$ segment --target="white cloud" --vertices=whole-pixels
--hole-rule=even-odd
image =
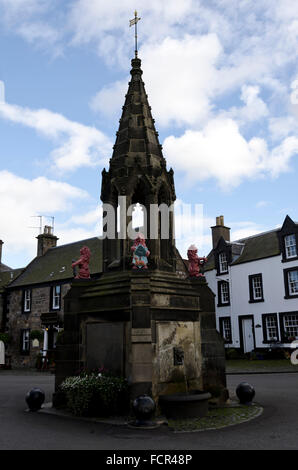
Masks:
[[[270,203],[271,202],[264,200],[260,200],[262,201],[258,201],[256,204],[256,207],[259,208],[267,207]]]
[[[170,165],[177,170],[184,173],[189,182],[196,182],[214,178],[224,190],[238,186],[243,180],[269,175],[275,178],[281,173],[289,170],[290,160],[298,153],[298,139],[294,137],[287,137],[280,145],[269,151],[265,140],[260,138],[253,138],[248,141],[242,136],[235,121],[225,118],[212,119],[201,131],[194,131],[188,130],[180,137],[171,136],[165,139],[163,146],[165,155]]]
[[[56,21],[58,17],[55,2],[55,0],[49,2],[46,0],[0,0],[0,9],[1,19],[4,27],[18,34],[30,43],[34,43],[38,47],[42,47],[47,49],[51,48],[57,57],[61,52],[61,47],[57,45],[62,39],[63,34],[62,31],[54,20],[51,26],[49,18],[51,11],[55,12]]]
[[[88,200],[88,193],[85,191],[69,184],[48,179],[44,177],[39,177],[31,180],[20,177],[8,171],[0,171],[0,212],[2,215],[0,222],[0,228],[1,238],[5,243],[5,254],[11,254],[27,252],[28,261],[36,255],[36,240],[30,229],[30,225],[37,225],[35,220],[30,217],[37,215],[49,214],[54,216],[58,213],[66,213],[72,210],[74,202],[78,200]]]
[[[284,116],[274,117],[270,118],[268,122],[268,128],[270,133],[270,137],[275,141],[279,141],[291,135],[297,135],[298,131],[298,118],[290,115]]]
[[[267,230],[267,229],[260,225],[252,221],[240,221],[238,222],[233,222],[228,224],[231,228],[231,241],[235,241],[261,233]]]
[[[44,12],[47,7],[45,0],[0,0],[0,7],[2,7],[6,21],[14,21],[14,20],[27,18],[35,14]]]
[[[63,225],[57,224],[56,227],[56,234],[59,238],[59,245],[67,244],[76,242],[81,240],[85,240],[93,237],[100,236],[100,234],[95,226],[89,229],[85,227],[64,227]]]
[[[103,206],[99,205],[94,208],[83,214],[72,216],[70,220],[69,219],[68,224],[76,224],[91,225],[102,222],[102,207]]]
[[[241,124],[246,124],[251,121],[251,122],[255,122],[269,115],[269,111],[266,104],[259,96],[260,92],[260,86],[243,85],[241,88],[241,100],[246,104],[242,107],[234,107],[229,110],[225,115],[235,119]]]
[[[111,118],[120,117],[121,108],[128,85],[127,84],[127,80],[123,81],[118,81],[114,83],[108,85],[102,88],[92,99],[90,103],[90,106],[93,111],[98,112]]]
[[[216,64],[221,52],[221,46],[216,35],[212,34],[201,37],[186,36],[181,40],[166,38],[161,44],[146,46],[142,48],[143,65],[145,80],[148,84],[147,89],[153,109],[160,124],[167,125],[174,122],[179,125],[192,125],[197,122],[206,119],[211,109],[210,98],[213,94]]]
[[[184,26],[187,16],[194,12],[196,2],[192,0],[185,0],[182,2],[169,2],[162,0],[153,0],[149,3],[145,0],[138,0],[137,6],[135,0],[114,0],[110,3],[100,0],[77,0],[73,2],[70,12],[69,25],[72,29],[74,33],[74,42],[79,43],[86,43],[92,41],[97,41],[101,44],[112,36],[117,36],[121,30],[124,43],[133,45],[133,29],[129,27],[129,19],[133,18],[135,9],[138,8],[138,13],[141,18],[141,36],[143,40],[154,40],[158,37],[165,36],[170,32],[172,27],[180,25]],[[118,52],[114,50],[114,55]]]
[[[23,36],[28,42],[34,43],[38,41],[44,41],[47,43],[54,43],[58,42],[59,38],[59,34],[57,30],[49,25],[39,22],[33,23],[24,23],[19,26],[18,30],[19,34]]]
[[[282,141],[280,145],[276,147],[272,150],[269,158],[268,159],[268,169],[270,173],[273,177],[278,177],[280,173],[286,172],[290,170],[290,165],[291,159],[295,156],[297,159],[298,149],[298,138],[293,136],[292,137],[288,137]]]
[[[62,172],[75,170],[82,166],[92,166],[106,163],[107,159],[112,147],[111,141],[100,131],[93,127],[89,127],[79,123],[69,120],[60,114],[52,112],[46,109],[35,110],[5,103],[0,103],[0,117],[11,121],[34,129],[41,134],[51,140],[56,144],[56,148],[52,151],[51,156],[54,167]]]
[[[221,52],[221,47],[216,35],[212,34],[199,37],[187,35],[182,39],[165,38],[161,44],[149,44],[143,47],[140,53],[147,91],[154,114],[159,126],[167,126],[171,124],[182,125],[190,125],[206,119],[211,110],[210,99],[215,89],[215,68],[216,62]],[[124,94],[127,89],[127,79],[122,82],[118,81],[105,87],[93,98],[92,105],[93,109],[100,110],[103,114],[114,115],[116,110],[119,110]]]

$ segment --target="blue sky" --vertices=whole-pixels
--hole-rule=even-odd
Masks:
[[[39,220],[32,215],[55,216],[55,231],[60,245],[100,234],[100,202],[101,170],[108,165],[129,80],[130,61],[134,53],[134,30],[128,26],[136,7],[141,18],[139,25],[139,56],[142,60],[143,77],[168,166],[174,169],[177,198],[180,202],[203,205],[204,227],[196,233],[187,233],[176,244],[184,256],[191,242],[198,246],[200,255],[206,255],[211,247],[210,228],[218,215],[225,215],[225,224],[231,227],[233,239],[272,229],[282,224],[286,214],[298,221],[297,202],[298,100],[296,96],[298,73],[298,4],[290,0],[211,0],[158,0],[146,1],[114,0],[109,3],[99,0],[0,0],[0,81],[5,85],[5,98],[0,104],[1,165],[0,170],[0,238],[4,241],[3,262],[13,267],[25,266],[36,254],[36,242]],[[43,225],[51,220],[43,217]]]

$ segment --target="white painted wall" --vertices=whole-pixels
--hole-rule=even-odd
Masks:
[[[263,343],[262,313],[276,313],[294,311],[298,311],[298,298],[289,299],[285,299],[284,275],[283,270],[289,268],[298,266],[297,260],[284,263],[280,261],[283,258],[280,255],[272,257],[245,263],[229,267],[229,273],[221,276],[216,276],[216,270],[206,272],[205,276],[209,286],[216,295],[216,309],[217,327],[219,331],[219,318],[227,316],[231,317],[233,343],[228,347],[240,347],[239,326],[238,316],[243,315],[254,315],[254,326],[261,325],[261,328],[254,328],[257,349],[258,348],[269,346]],[[262,273],[263,285],[264,302],[249,303],[250,298],[249,291],[249,275],[256,274]],[[217,283],[220,279],[229,281],[230,291],[230,306],[222,307],[217,307]]]

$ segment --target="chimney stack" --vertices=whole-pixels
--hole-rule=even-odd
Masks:
[[[225,241],[229,242],[230,240],[230,228],[225,226],[224,223],[224,216],[222,215],[217,217],[216,218],[216,225],[212,227],[211,226],[212,234],[212,243],[213,249],[215,249],[217,245],[220,238],[223,237]]]
[[[37,256],[43,256],[48,250],[49,249],[57,246],[57,242],[58,238],[52,233],[52,227],[47,225],[44,228],[44,232],[37,237],[36,237],[38,241],[37,248]]]

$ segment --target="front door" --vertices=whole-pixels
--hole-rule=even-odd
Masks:
[[[244,353],[246,353],[250,352],[255,348],[254,344],[253,323],[253,319],[251,318],[244,318],[246,319],[242,319],[242,331],[243,345],[243,349]]]

